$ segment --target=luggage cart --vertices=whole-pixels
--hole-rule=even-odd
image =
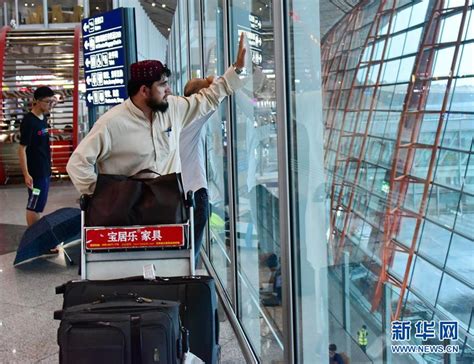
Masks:
[[[81,278],[98,280],[119,278],[142,275],[146,266],[154,265],[156,275],[168,277],[175,276],[186,276],[195,274],[194,246],[194,203],[193,192],[189,191],[184,202],[189,212],[187,221],[181,224],[175,224],[116,227],[85,226],[85,211],[87,207],[87,201],[86,196],[81,196]]]

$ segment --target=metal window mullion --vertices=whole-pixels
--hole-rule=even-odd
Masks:
[[[186,38],[187,50],[186,54],[187,64],[186,70],[187,76],[187,81],[191,79],[192,78],[191,69],[191,55],[190,34],[190,26],[189,5],[189,1],[185,1],[184,4],[184,10],[186,29]]]
[[[182,61],[183,57],[182,52],[181,41],[182,27],[185,26],[181,24],[180,19],[181,13],[183,9],[180,5],[184,3],[179,0],[177,2],[177,6],[174,18],[176,21],[176,27],[177,31],[176,44],[178,51],[178,56],[179,60],[176,68],[177,70],[177,75],[179,75],[179,85],[177,82],[176,85],[177,85],[176,94],[180,94],[182,92],[183,86],[182,82],[183,76],[181,72],[182,70]]]
[[[276,96],[277,150],[279,163],[278,174],[279,215],[280,235],[282,279],[282,305],[284,345],[284,362],[290,364],[297,362],[296,335],[294,321],[294,306],[293,301],[294,297],[293,276],[293,253],[291,248],[290,183],[289,156],[290,143],[288,129],[291,125],[290,112],[287,101],[288,93],[286,80],[290,78],[287,69],[286,35],[289,31],[284,14],[287,14],[286,2],[273,2],[274,31],[275,63],[276,85]]]
[[[90,7],[89,2],[88,0],[83,2],[83,11],[84,15],[83,17],[84,19],[90,16]],[[119,6],[118,3],[115,7],[115,8]]]
[[[201,76],[203,77],[207,76],[204,73],[204,27],[203,4],[203,0],[197,0],[198,4],[198,10],[199,18],[198,16],[199,46],[199,57]]]
[[[19,13],[18,0],[15,0],[14,6],[15,8],[15,15],[14,15],[17,26],[19,25]],[[8,23],[4,24],[7,25],[8,25]],[[46,1],[48,0],[44,0],[42,1]]]
[[[44,26],[45,28],[49,28],[48,10],[48,0],[43,0],[43,8]]]
[[[232,104],[232,97],[227,101],[226,114],[227,144],[227,158],[230,163],[227,163],[228,182],[227,184],[229,200],[229,218],[230,222],[229,231],[230,237],[231,279],[232,304],[236,317],[240,320],[241,317],[238,302],[238,291],[237,287],[238,283],[237,260],[236,227],[236,195],[235,195],[237,179],[235,177],[236,160],[234,150],[233,136],[234,136],[231,119],[235,115]],[[226,69],[231,63],[231,48],[232,40],[230,26],[230,0],[223,0],[223,17],[224,39],[224,65]]]

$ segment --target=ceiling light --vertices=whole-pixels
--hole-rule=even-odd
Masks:
[[[172,29],[168,28],[166,29],[169,31]]]
[[[151,7],[155,7],[156,5],[156,3],[154,1],[151,5],[153,6]]]
[[[29,4],[25,3],[25,7],[29,6],[27,5]]]
[[[162,6],[162,8],[166,8],[166,4],[163,3]]]

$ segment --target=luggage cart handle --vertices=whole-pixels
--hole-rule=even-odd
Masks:
[[[83,194],[82,194],[79,199],[79,202],[80,208],[82,211],[86,211],[88,207],[89,202],[91,198],[91,195]]]
[[[194,194],[195,193],[191,190],[187,192],[186,197],[186,207],[188,208],[192,207],[193,208],[195,207]]]
[[[190,269],[189,273],[191,276],[195,276],[195,261],[194,257],[195,253],[194,248],[195,250],[194,241],[194,211],[195,205],[194,196],[194,192],[191,190],[186,193],[186,204],[189,211],[189,218],[190,228],[189,233],[190,251],[190,255],[189,259]]]

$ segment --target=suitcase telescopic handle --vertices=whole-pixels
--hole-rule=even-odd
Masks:
[[[109,295],[100,295],[97,300],[93,302],[95,304],[121,300],[132,300],[138,303],[150,303],[154,300],[140,296],[136,293],[131,292],[127,293],[122,293],[114,292],[113,294]]]

